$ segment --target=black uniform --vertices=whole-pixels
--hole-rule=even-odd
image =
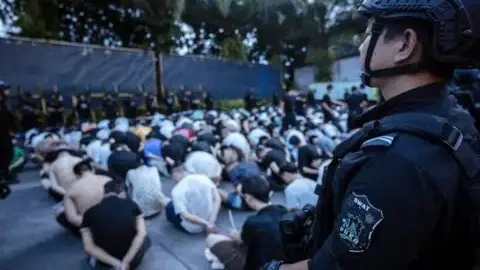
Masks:
[[[21,99],[20,108],[22,112],[22,121],[21,119],[22,126],[24,130],[29,130],[38,126],[38,123],[37,118],[35,113],[36,105],[33,99],[29,96],[26,95]]]
[[[391,99],[362,115],[360,119],[362,123],[367,123],[361,131],[337,147],[334,154],[336,158],[328,169],[324,182],[322,203],[316,208],[320,210],[315,229],[315,235],[317,251],[309,262],[310,269],[372,269],[465,269],[462,264],[467,264],[470,248],[465,242],[469,237],[461,212],[466,206],[459,203],[460,184],[467,179],[462,166],[454,158],[448,147],[463,149],[467,146],[479,155],[479,136],[471,116],[459,108],[442,83],[436,83],[409,91]],[[389,129],[392,118],[405,127],[427,128],[436,121],[424,121],[423,125],[415,124],[419,112],[434,118],[438,116],[447,119],[449,124],[443,123],[438,130],[444,134],[449,146],[437,143],[413,133],[397,132],[364,140],[383,129]],[[457,127],[463,135],[463,142],[458,134],[451,126]],[[409,116],[404,113],[415,113]]]
[[[83,123],[84,122],[88,122],[92,120],[91,114],[91,110],[90,103],[87,99],[81,100],[80,98],[77,103],[77,112],[79,120],[79,122]]]
[[[103,108],[105,112],[105,115],[107,119],[112,120],[116,118],[117,116],[117,106],[116,101],[112,98],[105,98],[103,101]]]
[[[63,125],[64,120],[63,117],[63,108],[64,110],[63,99],[58,94],[54,94],[51,98],[48,105],[49,109],[51,110],[49,116],[49,125],[53,127]]]

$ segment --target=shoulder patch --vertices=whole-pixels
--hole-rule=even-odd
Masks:
[[[347,246],[350,253],[361,253],[368,249],[370,244],[372,235],[377,226],[382,222],[384,218],[383,211],[373,206],[369,201],[366,195],[358,195],[354,193],[348,197],[344,205],[344,209],[342,212],[341,222],[339,230],[339,237]]]
[[[389,135],[385,135],[373,138],[366,141],[361,145],[361,149],[367,149],[365,148],[375,147],[386,148],[390,147],[393,143],[397,135],[398,134],[387,134]]]

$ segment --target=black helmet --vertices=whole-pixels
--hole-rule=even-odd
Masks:
[[[359,11],[363,15],[375,18],[375,22],[372,28],[372,34],[369,46],[365,60],[365,72],[362,76],[367,85],[371,77],[389,76],[397,74],[416,73],[429,67],[422,63],[416,63],[398,67],[372,71],[370,67],[370,63],[376,43],[382,31],[384,26],[383,22],[396,19],[419,19],[431,23],[433,27],[433,39],[432,56],[435,61],[451,65],[458,68],[480,67],[480,0],[364,0],[360,6]]]

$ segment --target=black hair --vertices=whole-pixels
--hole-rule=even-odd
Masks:
[[[282,174],[286,172],[289,173],[298,173],[298,169],[296,165],[294,163],[290,162],[286,162],[280,166],[280,174]]]
[[[92,159],[88,158],[79,162],[73,167],[73,171],[75,175],[79,176],[83,173],[87,171],[92,171],[93,169],[91,165]]]
[[[264,144],[268,141],[269,137],[264,135],[265,136],[261,136],[259,139],[259,143],[257,144],[262,145],[266,145]]]
[[[432,55],[433,49],[433,25],[423,20],[409,18],[407,19],[395,19],[385,22],[386,25],[384,39],[387,42],[391,41],[395,38],[402,35],[408,29],[412,29],[416,33],[420,43],[422,44],[422,62],[427,63],[428,71],[432,74],[443,79],[449,79],[453,77],[454,69],[455,69],[454,65],[445,63],[440,63],[434,59]]]
[[[315,144],[315,139],[319,138],[318,137],[317,135],[313,135],[308,138],[308,143],[311,144]]]
[[[289,139],[289,143],[294,146],[299,146],[301,142],[300,138],[297,136],[293,136]]]
[[[105,182],[104,189],[104,194],[112,193],[119,194],[125,191],[125,186],[123,182],[122,181],[114,180],[113,180],[106,183]]]
[[[248,177],[249,179],[245,181],[242,181],[242,193],[247,194],[248,194],[261,201],[266,203],[269,202],[270,198],[269,193],[270,195],[270,186],[268,182],[263,176],[259,175],[253,175]]]
[[[333,89],[333,85],[329,84],[327,86],[327,90],[332,90]]]
[[[260,154],[260,153],[266,149],[267,149],[267,147],[263,145],[259,144],[256,148],[255,151],[257,158]]]

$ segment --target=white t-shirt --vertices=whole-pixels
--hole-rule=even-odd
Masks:
[[[173,188],[171,194],[172,200],[176,214],[180,214],[186,212],[206,220],[210,220],[213,209],[213,195],[216,191],[216,187],[212,181],[206,176],[197,174],[193,174],[185,177]],[[203,226],[189,222],[182,218],[182,222],[181,224],[184,229],[191,233],[199,233],[204,230]]]
[[[309,179],[304,178],[300,178],[295,180],[286,187],[284,191],[285,192],[286,208],[295,208],[299,209],[303,208],[306,204],[310,204],[316,206],[319,197],[315,194],[316,182]]]
[[[108,143],[104,143],[106,144],[101,145],[99,149],[98,150],[97,158],[98,162],[102,167],[107,168],[108,166],[108,161],[109,157],[111,154],[110,144]]]
[[[256,144],[257,146],[261,137],[265,136],[269,138],[270,138],[270,135],[264,130],[260,128],[255,128],[248,134],[248,138],[251,143],[256,146]]]
[[[145,164],[135,169],[129,170],[126,177],[126,183],[131,193],[132,199],[140,208],[144,216],[149,217],[159,212],[163,209],[166,198],[163,193],[159,174],[156,168],[152,167],[147,167]]]
[[[246,139],[244,135],[238,132],[233,132],[235,133],[230,133],[223,141],[223,145],[232,146],[234,146],[240,149],[244,155],[244,156],[247,160],[250,156],[251,150],[250,151],[250,146],[247,139]]]
[[[222,169],[220,164],[214,156],[209,153],[202,151],[195,151],[188,155],[184,164],[185,170],[193,174],[200,174],[205,175],[210,178],[220,177]]]
[[[103,143],[99,140],[94,140],[88,144],[86,148],[87,155],[91,158],[96,162],[99,163],[98,155],[99,153],[100,148],[102,144]]]

